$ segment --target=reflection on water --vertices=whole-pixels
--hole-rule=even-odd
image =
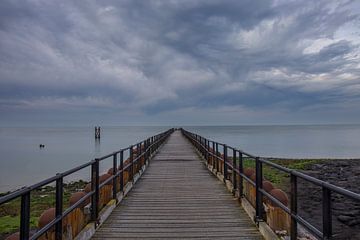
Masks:
[[[168,129],[170,127],[101,127],[101,140],[95,140],[93,127],[43,128],[0,128],[0,192],[14,189],[22,186],[31,184],[89,161],[128,146],[155,134]],[[244,150],[255,155],[268,156],[306,158],[358,158],[360,154],[360,125],[309,125],[307,126],[194,126],[184,128],[209,138]],[[89,168],[80,173],[66,179],[69,180],[89,177]],[[110,159],[102,162],[99,168],[102,172],[111,167],[112,163]],[[45,148],[39,148],[39,144],[44,144]]]
[[[97,158],[101,157],[101,149],[100,140],[99,138],[95,138],[94,141],[95,144],[94,147],[95,145],[94,149],[95,157]]]

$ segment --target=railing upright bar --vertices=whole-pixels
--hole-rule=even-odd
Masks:
[[[235,195],[237,187],[237,175],[235,170],[236,168],[236,160],[237,154],[235,149],[233,149],[233,161],[232,176],[233,194]]]
[[[215,157],[216,161],[216,173],[219,172],[219,166],[218,151],[218,144],[216,141],[216,159]]]
[[[30,192],[27,192],[21,196],[21,210],[20,229],[20,238],[21,240],[25,240],[29,239],[30,225]]]
[[[145,152],[144,159],[144,164],[146,165],[148,161],[149,151],[148,152],[149,141],[147,138],[144,143],[145,144],[144,148]]]
[[[56,198],[55,214],[56,218],[57,218],[62,216],[63,208],[63,177],[61,177],[56,180],[56,194],[55,192]],[[63,226],[62,222],[63,222],[61,217],[60,219],[55,225],[55,236],[56,240],[61,240],[62,238]]]
[[[291,227],[290,234],[291,240],[296,240],[297,238],[297,222],[294,216],[298,215],[297,214],[297,178],[295,175],[291,174],[290,176],[291,192],[290,206],[292,215],[291,218]]]
[[[331,190],[325,187],[322,188],[323,214],[323,238],[326,239],[330,239],[332,235],[332,218],[331,199]]]
[[[216,160],[215,155],[215,143],[213,140],[212,145],[212,154],[213,152],[212,159],[212,168],[215,169],[215,158]]]
[[[208,147],[209,143],[207,139],[205,139],[205,145],[206,159],[207,164],[209,164],[209,150],[208,152],[209,148]]]
[[[140,142],[137,146],[137,157],[136,157],[137,159],[135,171],[135,173],[140,169],[141,165],[141,157],[142,149],[141,151],[142,147],[142,145]]]
[[[124,181],[123,174],[124,170],[123,159],[123,150],[121,150],[120,153],[120,172],[121,170],[120,175],[120,192],[123,192],[124,190]]]
[[[204,156],[204,148],[201,146],[203,146],[202,141],[203,141],[203,137],[201,136],[199,136],[200,140],[200,143],[199,148],[201,149],[199,149],[202,156]]]
[[[256,222],[262,221],[263,219],[263,211],[262,194],[259,189],[262,189],[263,187],[262,180],[262,162],[258,159],[260,158],[256,157],[256,214],[255,219],[256,217]]]
[[[206,158],[206,138],[203,138],[202,146],[203,154],[204,158]]]
[[[199,150],[202,154],[202,146],[201,148],[202,144],[202,138],[203,137],[199,136]]]
[[[199,136],[198,137],[198,143],[199,141],[198,148],[200,152],[202,152],[201,145],[201,138],[203,137]]]
[[[240,175],[239,176],[239,198],[243,197],[244,196],[243,189],[243,175],[242,177],[243,171],[243,156],[242,152],[239,152],[239,167],[238,165]]]
[[[99,194],[99,159],[95,159],[91,167],[91,188],[94,193],[92,196],[91,201],[91,220],[94,221],[95,225],[97,225],[98,216]]]
[[[129,149],[129,156],[130,162],[129,177],[129,181],[132,181],[133,179],[133,156],[134,158],[133,154],[134,156],[133,149],[133,145],[131,145]]]
[[[196,145],[197,150],[199,150],[199,139],[198,135],[195,135]]]
[[[228,177],[228,173],[227,170],[228,169],[227,162],[227,146],[225,143],[223,146],[223,171],[224,181],[225,183]]]
[[[152,151],[153,145],[152,147],[153,143],[153,137],[151,137],[150,140],[150,156],[152,155]]]
[[[113,191],[112,195],[113,199],[117,199],[117,181],[118,183],[117,177],[115,177],[117,170],[117,153],[114,153],[113,156],[113,169],[112,173],[114,177],[113,180]]]

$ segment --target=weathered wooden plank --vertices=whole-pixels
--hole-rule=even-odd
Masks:
[[[211,174],[201,162],[196,152],[190,143],[178,132],[174,132],[160,151],[151,162],[146,172],[129,194],[94,235],[93,239],[195,239],[262,239],[261,235],[238,203],[219,181]]]

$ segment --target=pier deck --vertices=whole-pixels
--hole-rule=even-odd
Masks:
[[[256,227],[241,207],[237,199],[232,196],[226,189],[223,183],[210,173],[197,154],[194,148],[179,131],[175,131],[153,159],[144,174],[131,191],[104,223],[96,232],[92,239],[182,239],[186,238],[197,239],[263,239]]]

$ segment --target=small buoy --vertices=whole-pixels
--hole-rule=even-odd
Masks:
[[[39,146],[40,148],[44,148],[46,146],[44,144],[40,144]]]

